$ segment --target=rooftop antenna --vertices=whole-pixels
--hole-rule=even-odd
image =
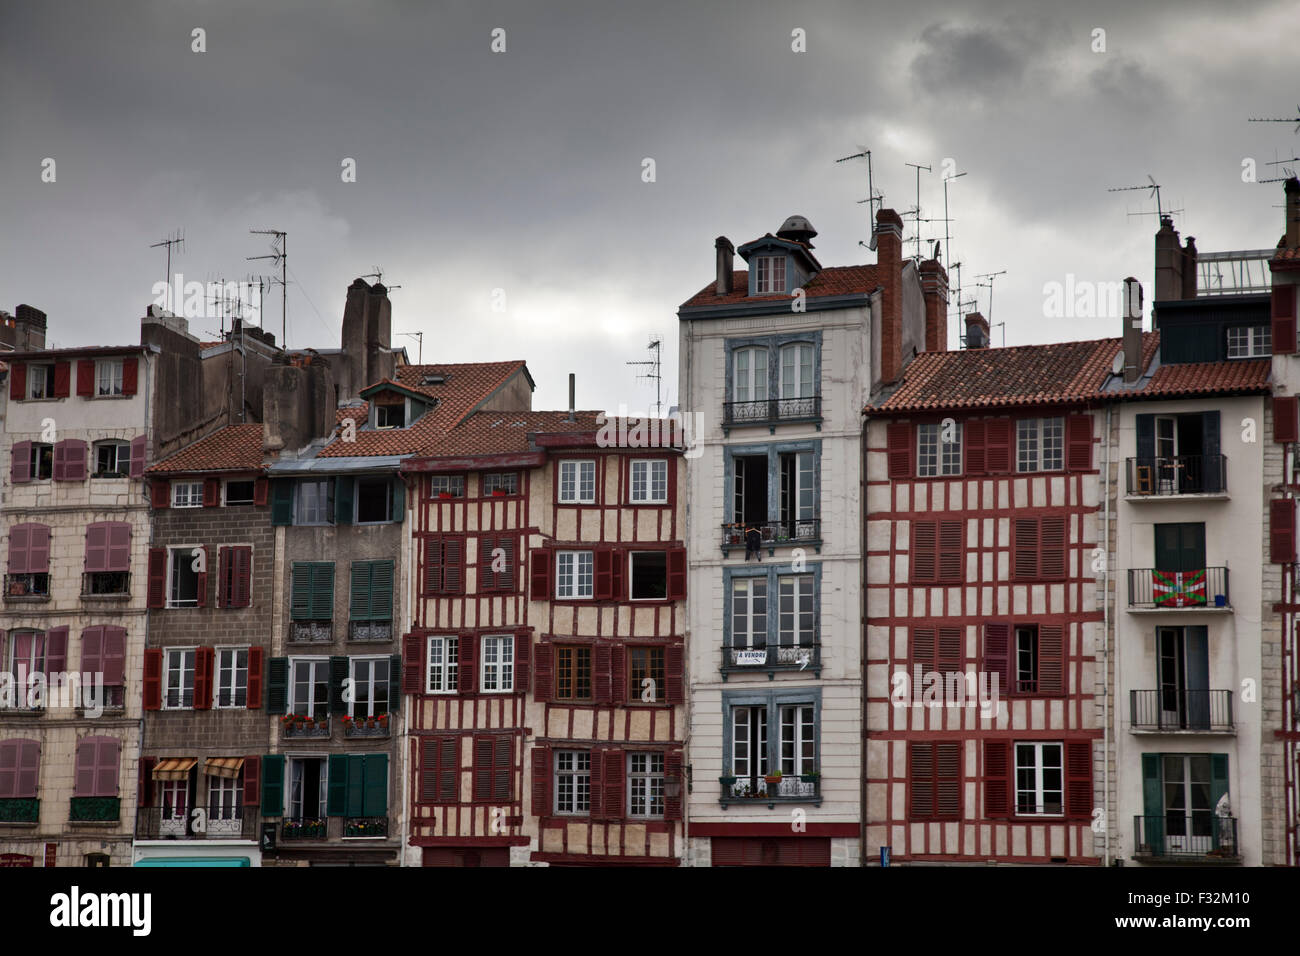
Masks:
[[[382,284],[382,277],[383,273],[380,267],[376,266],[375,268],[375,272],[368,274],[363,274],[361,278],[375,278],[377,283]],[[388,291],[403,288],[400,284],[385,286]]]
[[[1300,105],[1297,105],[1297,117],[1281,118],[1271,118],[1263,117],[1259,118],[1255,117],[1248,118],[1248,122],[1281,123],[1297,123],[1294,133],[1300,133]]]
[[[150,248],[166,247],[166,263],[165,284],[167,291],[167,310],[175,313],[175,304],[172,300],[172,280],[171,267],[172,251],[175,246],[178,255],[184,251],[184,234],[182,229],[177,229],[162,241],[150,245]]]
[[[961,295],[962,291],[961,282],[961,275],[962,263],[958,262],[952,264],[949,268],[957,273],[956,294],[953,304],[955,304],[957,309],[957,321],[955,325],[958,329],[959,337],[960,342],[960,325],[962,317],[962,302]]]
[[[638,373],[638,380],[645,381],[653,380],[656,388],[656,417],[662,417],[662,408],[661,391],[662,381],[661,364],[662,336],[657,333],[651,333],[647,347],[653,357],[647,360],[626,362],[625,365],[640,367],[646,370]]]
[[[921,209],[919,197],[919,174],[921,170],[932,171],[931,166],[918,164],[908,162],[904,165],[912,167],[916,170],[916,204],[914,208],[913,215],[916,225],[914,239],[916,243],[916,251],[915,256],[919,259],[921,255],[921,239],[920,235]]]
[[[988,314],[986,317],[990,322],[990,326],[992,329],[992,315],[993,287],[994,280],[999,276],[1007,274],[1005,269],[992,273],[977,275],[975,279],[987,279],[988,283],[976,283],[982,287],[987,287],[989,290],[989,301]],[[1004,342],[1005,340],[1005,331],[1004,333]]]
[[[870,203],[869,213],[871,241],[865,243],[860,241],[859,246],[864,246],[874,251],[876,247],[876,236],[875,232],[876,214],[878,210],[877,203],[883,204],[883,193],[875,190],[873,183],[871,157],[871,151],[865,147],[859,144],[859,152],[836,160],[835,163],[841,163],[865,157],[867,163],[869,192],[868,199],[858,200],[856,204]]]
[[[948,199],[948,183],[968,174],[964,171],[943,178],[944,194],[944,220],[945,224],[944,247],[944,256],[945,262],[951,262],[949,245],[950,241],[950,225]]]
[[[278,265],[281,270],[280,278],[272,281],[278,281],[282,288],[282,327],[281,346],[287,350],[287,232],[273,229],[261,229],[259,230],[249,230],[250,234],[260,234],[273,236],[271,244],[272,254],[260,256],[246,257],[247,261],[270,259],[274,260],[273,265]]]
[[[423,331],[417,331],[419,332],[405,333],[397,333],[398,335],[417,338],[418,346],[418,353],[417,364],[422,365],[422,345]]]
[[[1110,188],[1106,191],[1111,192],[1142,190],[1148,191],[1148,195],[1154,195],[1157,203],[1157,214],[1163,217],[1163,210],[1161,205],[1160,194],[1161,185],[1157,184],[1152,176],[1148,174],[1149,183],[1144,185]]]

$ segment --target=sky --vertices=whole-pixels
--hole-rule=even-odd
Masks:
[[[1296,123],[1247,123],[1297,112],[1296,3],[986,2],[837,3],[577,2],[84,2],[0,0],[0,310],[28,303],[49,314],[49,343],[62,347],[138,342],[139,321],[167,270],[163,249],[150,245],[184,231],[171,271],[201,282],[271,271],[268,238],[249,229],[287,231],[289,346],[337,348],[347,285],[379,268],[393,304],[394,341],[428,363],[525,359],[537,384],[534,408],[565,407],[569,372],[575,372],[579,408],[650,410],[656,391],[634,366],[660,337],[665,404],[677,401],[677,306],[713,280],[715,236],[741,245],[800,213],[819,229],[815,253],[824,266],[870,263],[866,163],[834,160],[869,148],[874,183],[886,206],[907,214],[917,203],[916,163],[932,167],[920,173],[920,224],[907,217],[906,251],[919,230],[926,256],[944,228],[943,174],[966,173],[948,184],[951,281],[992,320],[994,346],[1120,335],[1118,315],[1057,316],[1045,305],[1047,285],[1140,278],[1150,299],[1155,202],[1148,191],[1107,192],[1155,179],[1180,231],[1204,251],[1271,248],[1283,231],[1281,183],[1244,182],[1243,162],[1263,180],[1300,165]],[[189,321],[199,339],[216,339],[222,319],[215,305]],[[279,289],[267,296],[261,322],[281,340]]]

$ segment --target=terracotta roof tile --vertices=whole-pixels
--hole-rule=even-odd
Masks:
[[[507,412],[487,411],[474,413],[445,435],[429,453],[430,457],[457,457],[531,451],[528,435],[539,432],[595,431],[601,426],[596,419],[604,414],[599,411],[578,411],[574,413],[575,422],[568,422],[569,412],[565,411],[541,411]]]
[[[865,265],[825,268],[803,287],[806,297],[815,297],[870,293],[881,284],[877,279],[877,265]],[[682,304],[681,308],[689,308],[746,303],[760,303],[793,299],[792,295],[774,295],[748,296],[748,270],[732,270],[732,292],[724,296],[716,295],[716,282],[712,282]]]
[[[1171,396],[1212,393],[1268,391],[1271,366],[1271,359],[1259,359],[1200,363],[1164,365],[1157,369],[1150,381],[1140,392],[1141,396]]]
[[[263,469],[263,425],[254,423],[224,427],[186,447],[148,468],[146,473],[188,473],[208,471],[258,471]]]

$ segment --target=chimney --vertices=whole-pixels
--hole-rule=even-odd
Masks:
[[[1123,379],[1125,383],[1131,384],[1139,378],[1141,371],[1142,331],[1143,321],[1143,291],[1138,279],[1129,277],[1124,280],[1124,316],[1122,332],[1123,372]]]
[[[930,259],[921,263],[919,267],[925,306],[925,351],[947,351],[947,322],[948,288],[946,272],[937,259]]]
[[[1187,298],[1184,271],[1188,253],[1181,247],[1179,234],[1173,226],[1172,218],[1165,214],[1161,219],[1161,224],[1155,238],[1155,301],[1181,300]],[[1193,269],[1191,278],[1193,289],[1192,298],[1195,294],[1195,273]]]
[[[15,349],[20,350],[40,350],[45,348],[47,325],[46,313],[27,304],[19,304],[15,311]]]
[[[990,328],[986,319],[978,311],[965,315],[966,335],[966,349],[985,349],[989,347],[990,335]]]
[[[735,251],[733,244],[724,236],[720,236],[715,240],[716,258],[716,295],[723,296],[730,294],[733,290],[733,270]]]
[[[1292,177],[1285,182],[1285,203],[1286,219],[1285,240],[1286,248],[1290,250],[1300,248],[1300,179]]]
[[[879,378],[883,384],[892,384],[898,380],[902,366],[902,243],[903,223],[896,210],[883,208],[877,214],[875,236],[877,243],[877,280],[883,288],[881,318]]]
[[[569,402],[568,415],[566,419],[567,422],[576,422],[575,412],[576,408],[576,377],[575,373],[569,373]]]
[[[1195,245],[1194,237],[1188,236],[1182,252],[1183,259],[1182,268],[1182,299],[1195,299],[1197,294],[1198,271],[1197,267],[1198,257],[1198,252]]]

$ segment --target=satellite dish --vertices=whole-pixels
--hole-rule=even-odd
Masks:
[[[1122,349],[1118,352],[1117,352],[1112,363],[1112,373],[1119,376],[1123,371],[1124,367],[1124,354]]]

